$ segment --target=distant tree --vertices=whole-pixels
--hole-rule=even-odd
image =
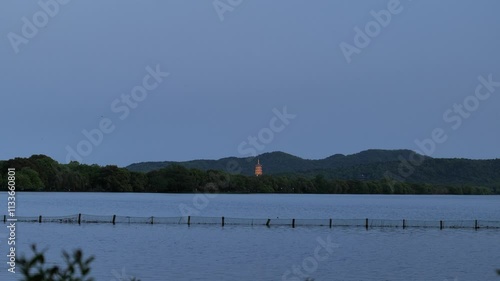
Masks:
[[[328,186],[329,186],[328,182],[323,174],[319,174],[315,177],[314,182],[314,184],[316,188],[317,191],[318,189],[318,192],[325,193],[328,191]]]
[[[109,165],[100,169],[100,171],[95,181],[96,187],[101,188],[106,191],[117,192],[132,192],[133,189],[130,183],[130,172],[127,170],[113,165]]]
[[[44,189],[44,184],[40,178],[38,172],[29,167],[25,167],[21,169],[16,171],[16,186],[20,189],[18,190],[23,190],[40,191]]]
[[[149,190],[150,189],[157,192],[188,193],[193,192],[198,188],[195,176],[194,170],[190,170],[182,166],[178,165],[171,165],[167,167],[156,171],[148,173]]]
[[[169,189],[169,180],[163,176],[161,171],[160,170],[156,170],[151,172],[147,173],[148,181],[147,190],[150,192],[171,192]]]
[[[131,172],[130,175],[130,185],[131,185],[134,192],[144,192],[149,190],[147,190],[148,182],[148,178],[146,174],[137,172]]]
[[[50,191],[55,190],[66,190],[63,186],[62,170],[62,166],[56,161],[49,157],[45,155],[34,155],[27,159],[32,163],[30,167],[37,171],[39,175],[41,180],[45,183],[45,187]]]
[[[72,162],[67,165],[69,170],[76,173],[80,175],[81,190],[84,191],[92,191],[96,189],[97,181],[102,167],[95,165],[81,165],[76,162]],[[77,189],[72,189],[75,190]]]

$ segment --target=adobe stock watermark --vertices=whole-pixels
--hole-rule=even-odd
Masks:
[[[212,4],[218,16],[220,21],[223,22],[225,19],[224,14],[228,12],[232,12],[244,2],[244,0],[213,0]]]
[[[274,139],[276,134],[284,131],[289,124],[298,116],[295,114],[289,114],[287,106],[283,106],[281,111],[274,107],[272,111],[274,113],[269,122],[269,127],[265,127],[260,130],[257,137],[253,136],[248,136],[249,144],[245,141],[240,144],[237,149],[240,156],[253,156],[253,158],[249,158],[245,161],[249,162],[257,156],[257,151],[265,150],[265,145],[259,143],[259,141],[265,144],[270,144]],[[219,189],[215,183],[210,181],[203,189],[203,193],[198,193],[193,197],[191,205],[179,204],[179,208],[180,212],[183,217],[192,216],[198,216],[203,210],[209,206],[210,200],[218,196]],[[226,171],[230,174],[241,174],[242,169],[238,162],[234,160],[231,160],[226,163]],[[231,180],[229,175],[225,174],[221,186],[224,187],[229,185]],[[214,178],[221,176],[210,172],[209,177],[215,181],[219,181]]]
[[[275,134],[281,133],[289,125],[291,120],[295,119],[298,116],[294,114],[289,114],[287,111],[287,106],[284,106],[281,111],[276,108],[273,109],[274,116],[270,119],[269,123],[269,127],[262,128],[257,134],[256,136],[249,136],[247,140],[239,144],[238,149],[239,154],[245,156],[251,156],[256,157],[259,151],[263,151],[267,145],[271,143],[274,140]]]
[[[340,49],[348,64],[352,62],[352,56],[355,54],[359,55],[362,51],[370,45],[373,39],[379,36],[383,28],[385,28],[391,23],[393,16],[400,14],[404,9],[404,8],[399,0],[390,0],[387,4],[387,8],[377,12],[371,9],[370,14],[373,18],[373,20],[367,22],[363,29],[357,26],[354,27],[354,31],[353,44],[350,44],[344,41],[339,44]]]
[[[8,219],[5,221],[9,224],[6,227],[9,233],[8,238],[8,253],[7,257],[8,259],[7,263],[8,267],[8,272],[16,274],[16,245],[16,225],[17,221],[16,214],[16,172],[15,168],[9,168],[7,172],[8,187],[7,198],[7,213]]]
[[[500,80],[496,81],[493,80],[493,74],[489,74],[487,78],[480,76],[478,78],[478,83],[473,94],[466,96],[462,102],[456,103],[444,112],[442,116],[444,122],[449,125],[452,131],[458,130],[463,124],[465,120],[471,117],[473,113],[479,109],[481,104],[490,98],[500,87]],[[401,156],[397,157],[400,161],[398,168],[398,176],[388,171],[385,172],[384,176],[389,183],[391,190],[396,182],[403,182],[415,172],[416,168],[422,165],[425,159],[422,155],[432,156],[435,153],[438,146],[444,144],[449,138],[447,131],[441,127],[437,127],[431,132],[429,137],[422,140],[416,139],[414,142],[418,148],[417,153],[412,153],[408,160]]]
[[[31,18],[26,17],[22,17],[21,20],[23,24],[21,28],[20,34],[13,32],[8,33],[7,37],[15,54],[18,54],[20,51],[20,47],[23,43],[25,45],[29,43],[31,39],[32,39],[38,35],[40,29],[45,28],[48,24],[50,20],[55,17],[60,13],[61,7],[66,5],[72,0],[41,0],[37,2],[40,9],[31,16]]]
[[[147,66],[145,69],[147,73],[143,78],[141,84],[132,88],[129,94],[122,94],[120,97],[113,100],[110,106],[111,112],[118,115],[118,118],[122,121],[128,118],[132,110],[136,109],[142,101],[143,102],[148,97],[149,93],[157,89],[164,80],[166,78],[171,74],[160,70],[160,66],[159,64],[155,67]],[[68,144],[66,148],[67,153],[66,158],[66,162],[69,163],[73,159],[79,162],[82,162],[84,157],[88,156],[92,153],[94,148],[99,146],[104,141],[105,135],[110,134],[116,129],[116,126],[110,118],[102,118],[96,128],[91,130],[82,129],[83,139],[78,142],[74,148]]]
[[[290,270],[285,271],[281,278],[282,281],[302,281],[306,278],[310,278],[312,274],[318,270],[320,263],[326,261],[333,253],[335,249],[340,247],[340,244],[332,243],[331,239],[331,235],[327,235],[326,241],[319,237],[315,240],[320,244],[314,250],[313,254],[303,259],[301,265],[293,265]]]

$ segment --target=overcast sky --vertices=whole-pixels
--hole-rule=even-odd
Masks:
[[[338,153],[349,154],[372,148],[420,150],[415,141],[431,138],[436,128],[442,128],[435,135],[439,141],[428,154],[435,157],[500,158],[500,87],[480,82],[478,76],[500,82],[500,0],[458,1],[401,1],[399,5],[391,0],[317,0],[313,1],[283,0],[271,1],[261,0],[227,1],[172,1],[160,0],[68,1],[65,5],[49,1],[45,10],[35,1],[1,1],[0,6],[0,27],[1,159],[45,153],[62,163],[80,157],[82,163],[115,164],[122,166],[141,161],[216,159],[229,156],[241,157],[253,150],[258,153],[283,151],[305,158],[319,159]],[[121,100],[123,96],[130,96],[134,89],[139,102]],[[285,108],[295,118],[275,117]],[[356,26],[364,33],[367,26],[372,36],[356,32]],[[347,46],[352,53],[345,55],[341,46]],[[255,136],[257,144],[249,143],[248,136]],[[84,135],[83,130],[89,131],[94,143]],[[467,104],[460,113],[458,108],[465,100]],[[143,79],[149,89],[144,96]],[[478,86],[481,99],[474,96]],[[68,156],[72,150],[79,156]]]

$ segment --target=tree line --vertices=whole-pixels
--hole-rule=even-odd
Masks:
[[[147,172],[135,172],[112,165],[105,166],[81,164],[77,162],[72,162],[68,164],[61,164],[45,155],[34,155],[28,158],[17,158],[0,162],[1,173],[0,178],[2,191],[7,191],[7,168],[16,168],[16,191],[60,191],[83,192],[123,192],[178,193],[212,192],[217,193],[309,193],[332,194],[495,194],[500,194],[500,190],[477,186],[452,186],[422,183],[390,182],[386,180],[366,180],[330,179],[320,175],[309,177],[298,175],[265,175],[260,177],[232,174],[219,170],[209,170],[189,169],[179,165],[172,165],[158,170]]]

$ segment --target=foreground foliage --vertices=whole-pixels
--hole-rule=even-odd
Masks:
[[[23,257],[19,259],[20,271],[23,277],[22,277],[21,281],[92,281],[96,280],[88,276],[91,270],[90,265],[94,259],[94,257],[84,258],[81,250],[75,250],[71,255],[66,252],[63,252],[63,256],[65,264],[64,268],[56,265],[52,266],[46,266],[46,259],[43,251],[38,251],[35,245],[32,245],[31,248],[33,252],[33,257],[29,258]],[[140,281],[134,278],[129,281]]]
[[[51,267],[46,265],[46,260],[43,252],[38,251],[35,245],[33,245],[32,250],[34,255],[30,258],[23,257],[19,260],[20,270],[23,277],[22,281],[92,281],[95,279],[88,277],[90,270],[90,264],[94,258],[92,257],[84,259],[81,251],[77,250],[71,255],[63,251],[63,256],[65,264],[65,267],[60,267],[56,265]]]
[[[491,194],[495,192],[500,193],[500,188],[494,189],[482,186],[433,184],[390,181],[383,179],[333,179],[321,174],[315,176],[287,175],[267,175],[260,177],[240,175],[237,169],[232,169],[230,173],[219,170],[207,170],[189,169],[183,166],[173,164],[164,168],[146,173],[138,172],[132,172],[127,169],[114,166],[85,165],[74,162],[67,164],[60,164],[54,160],[44,155],[35,155],[28,158],[17,158],[6,161],[0,163],[0,168],[3,172],[8,168],[16,168],[16,191],[62,191],[151,192],[174,193],[209,192],[234,193],[317,193],[340,194]],[[5,173],[0,173],[1,190],[5,191],[8,185]]]

